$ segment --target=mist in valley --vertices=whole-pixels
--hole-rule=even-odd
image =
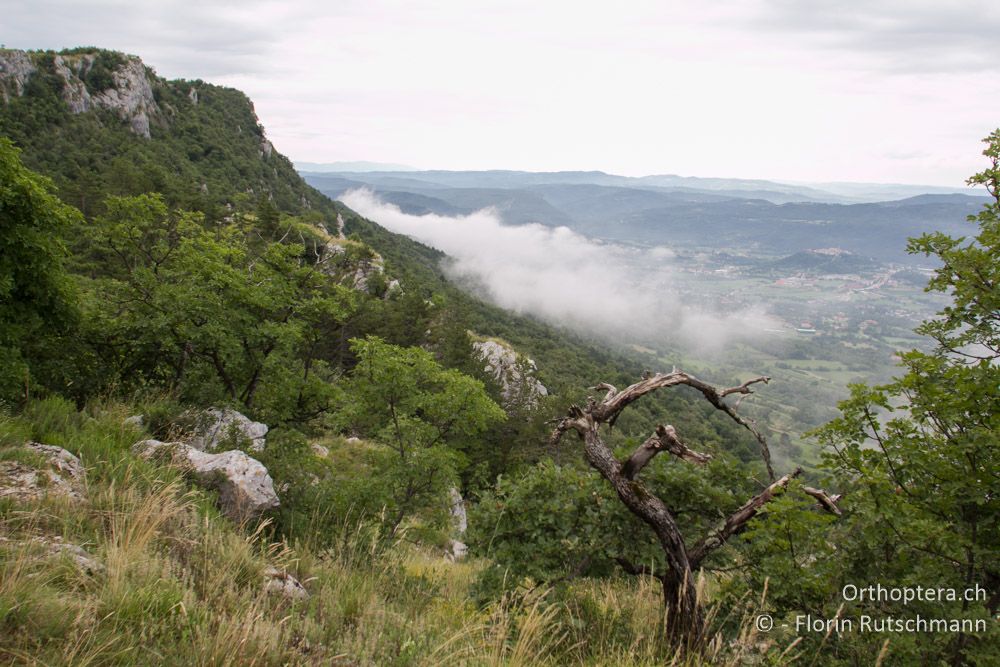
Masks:
[[[679,289],[673,251],[665,246],[642,248],[590,239],[564,226],[553,227],[540,224],[507,225],[497,208],[485,208],[466,215],[449,216],[430,213],[415,215],[403,212],[398,206],[383,201],[370,189],[355,189],[340,196],[345,204],[379,224],[441,250],[449,256],[442,266],[450,278],[470,287],[501,307],[575,329],[587,335],[596,334],[619,343],[638,343],[671,349],[681,348],[692,354],[718,356],[731,342],[756,340],[780,325],[760,303],[735,308],[685,298]]]

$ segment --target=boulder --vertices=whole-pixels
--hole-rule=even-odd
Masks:
[[[280,503],[274,489],[273,482],[267,470],[260,462],[241,451],[234,450],[217,453],[208,453],[182,443],[166,443],[155,440],[144,440],[135,444],[131,450],[143,459],[164,459],[188,473],[203,487],[218,490],[220,507],[225,515],[236,522],[257,518],[266,511],[278,507]]]
[[[449,490],[450,510],[454,532],[460,537],[466,532],[468,523],[467,514],[463,498],[457,488],[453,487]]]
[[[84,500],[86,496],[86,481],[84,468],[78,458],[63,448],[31,442],[22,447],[26,455],[21,461],[11,459],[0,461],[0,498],[11,498],[21,501],[35,500],[47,496],[60,496],[75,500]],[[28,460],[39,457],[44,461],[39,465]]]
[[[230,408],[210,408],[194,415],[194,434],[187,442],[196,449],[209,452],[217,450],[221,444],[233,443],[233,439],[249,441],[249,449],[257,453],[264,450],[266,443],[267,425],[251,420],[241,413]]]
[[[309,598],[309,593],[301,583],[293,576],[272,566],[268,566],[263,572],[264,582],[264,589],[266,593],[283,597],[292,600],[303,600]]]
[[[38,554],[46,558],[66,557],[81,573],[91,575],[103,574],[106,570],[105,565],[92,556],[83,548],[75,544],[63,542],[61,537],[55,536],[36,536],[21,540],[10,539],[0,535],[0,548],[9,547],[16,549],[24,549]]]
[[[548,395],[547,388],[533,375],[537,370],[534,361],[519,354],[507,343],[496,340],[477,340],[472,343],[473,352],[484,364],[484,369],[500,386],[503,406],[508,412],[522,405],[530,408],[536,406],[540,398]]]
[[[133,427],[140,429],[144,428],[145,424],[143,415],[133,415],[123,420],[123,425]]]
[[[316,456],[322,458],[327,458],[329,455],[329,449],[326,447],[317,443],[311,443],[310,445],[311,449]]]
[[[468,548],[466,544],[460,541],[454,539],[449,541],[445,554],[445,558],[449,561],[456,562],[465,558],[468,552]]]

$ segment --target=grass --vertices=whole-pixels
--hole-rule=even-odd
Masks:
[[[117,404],[95,406],[80,412],[60,400],[33,402],[20,415],[0,417],[0,458],[9,457],[26,439],[63,446],[79,456],[88,470],[88,499],[81,504],[50,497],[24,504],[3,502],[0,511],[0,663],[38,665],[563,665],[742,665],[755,646],[754,630],[743,623],[742,637],[735,643],[716,636],[703,658],[674,656],[664,641],[659,583],[648,579],[574,581],[557,593],[543,589],[513,591],[486,608],[475,605],[469,591],[484,563],[473,559],[449,564],[433,549],[401,541],[387,550],[367,525],[343,521],[333,549],[319,549],[272,540],[268,524],[235,526],[218,514],[211,495],[189,486],[177,472],[133,458],[128,447],[145,433],[121,423],[136,408]],[[45,536],[82,546],[105,567],[99,572],[82,571],[66,556],[42,554],[31,539]],[[306,601],[291,601],[265,593],[262,572],[271,565],[298,578],[311,593]]]

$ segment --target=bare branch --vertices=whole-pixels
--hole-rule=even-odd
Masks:
[[[659,425],[655,433],[636,449],[622,467],[622,475],[628,479],[634,480],[645,466],[661,451],[667,451],[681,459],[701,466],[711,460],[711,455],[705,454],[689,449],[677,436],[674,427]]]
[[[567,417],[558,420],[556,427],[550,435],[549,440],[550,445],[556,445],[567,431],[574,430],[582,436],[587,430],[591,422],[587,414],[578,405],[571,405],[567,413]]]
[[[604,400],[606,401],[618,393],[618,390],[614,386],[606,382],[602,382],[589,389],[596,390],[603,390],[607,392]]]
[[[821,489],[807,486],[803,486],[802,491],[808,495],[817,499],[820,507],[837,516],[841,516],[842,512],[837,504],[842,497],[841,493],[831,496]]]
[[[727,542],[729,538],[743,529],[765,504],[771,500],[780,489],[786,488],[790,481],[802,473],[802,469],[798,467],[795,471],[782,477],[770,485],[763,491],[749,500],[713,531],[689,551],[689,559],[693,568],[697,568],[701,561],[710,553]]]
[[[733,393],[748,394],[752,394],[753,392],[749,387],[753,384],[760,382],[767,384],[772,379],[768,376],[760,376],[755,378],[750,379],[738,386],[724,389],[719,392],[720,397],[725,397]]]

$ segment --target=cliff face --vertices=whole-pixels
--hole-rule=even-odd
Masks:
[[[0,88],[5,105],[13,96],[22,97],[33,76],[43,71],[58,78],[61,84],[60,96],[71,114],[85,113],[94,109],[106,109],[114,113],[129,126],[132,132],[147,139],[151,137],[150,130],[150,119],[163,119],[163,114],[154,96],[153,87],[155,78],[138,57],[98,51],[88,53],[42,54],[13,50],[0,50]]]
[[[517,407],[535,407],[541,398],[548,395],[547,389],[534,375],[537,370],[534,360],[521,355],[507,342],[496,339],[484,339],[474,336],[472,346],[474,353],[484,365],[484,370],[500,385],[503,407],[509,411]]]
[[[27,166],[55,178],[64,199],[89,215],[100,211],[100,201],[109,194],[135,194],[152,191],[162,192],[171,204],[203,211],[210,217],[222,217],[239,196],[254,202],[267,197],[279,211],[295,213],[330,207],[329,203],[301,180],[289,160],[273,149],[249,99],[242,92],[196,80],[164,80],[137,57],[106,50],[84,48],[55,52],[0,49],[0,133],[13,139],[23,151]]]

